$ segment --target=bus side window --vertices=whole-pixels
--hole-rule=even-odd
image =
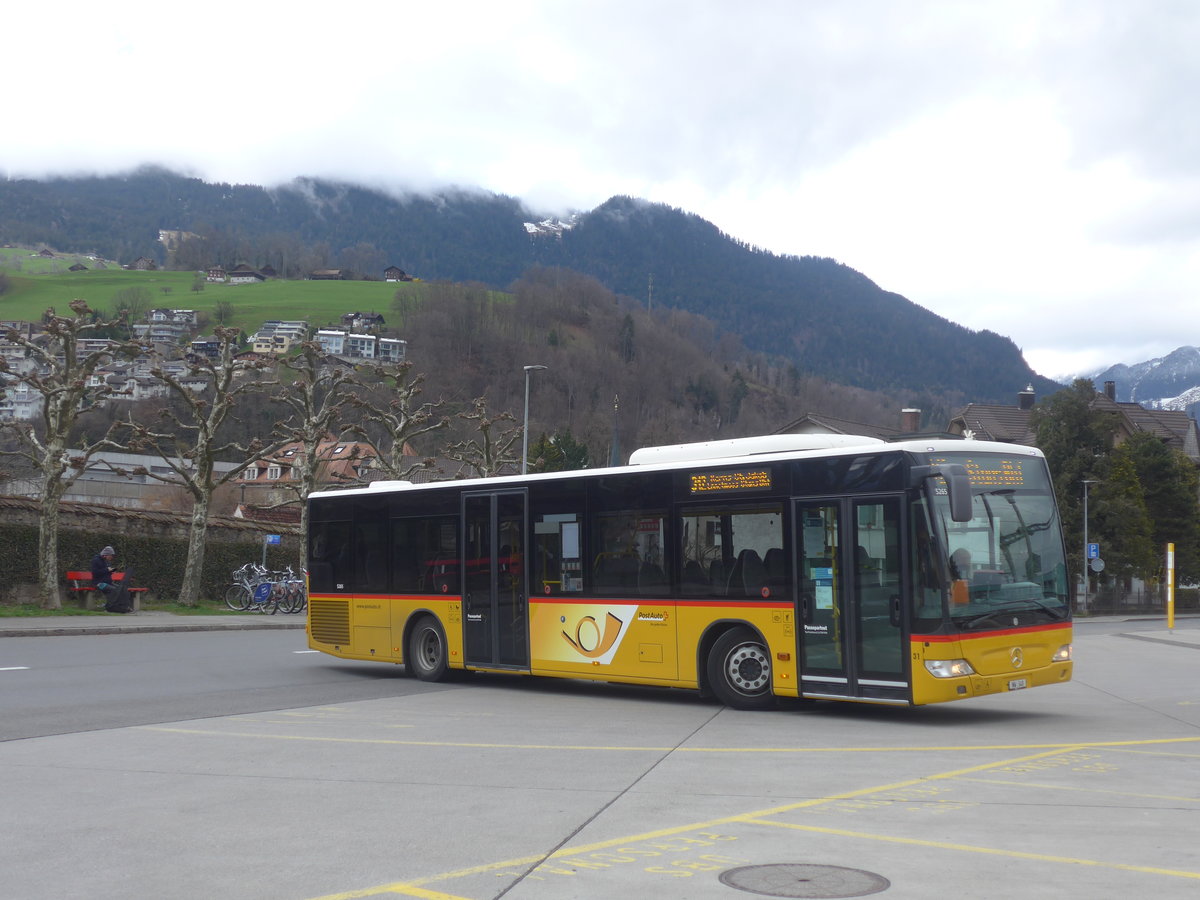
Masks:
[[[347,590],[350,575],[349,534],[349,522],[321,522],[310,526],[309,569],[310,587],[315,592],[330,592]]]

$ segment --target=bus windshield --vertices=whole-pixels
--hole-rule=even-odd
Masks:
[[[949,618],[962,630],[1031,625],[1068,619],[1070,595],[1055,501],[1043,461],[1037,457],[966,453],[949,455],[938,461],[966,465],[972,488],[972,520],[954,523],[945,490],[933,490],[934,524],[946,549],[950,591]]]

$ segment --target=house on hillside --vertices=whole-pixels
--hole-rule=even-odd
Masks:
[[[947,437],[945,433],[922,431],[920,423],[921,409],[905,408],[900,411],[896,426],[880,425],[863,423],[823,414],[806,414],[776,430],[774,434],[845,435],[863,436],[885,441],[900,441],[919,436],[928,438]]]
[[[88,271],[88,267],[80,263],[76,263],[68,267],[68,271],[73,272],[79,272]]]
[[[157,308],[146,314],[146,322],[133,325],[134,334],[138,339],[171,346],[176,345],[193,331],[198,323],[198,316],[196,310]]]
[[[343,269],[319,269],[311,272],[309,276],[309,280],[347,280],[350,276],[349,270]]]
[[[376,358],[382,361],[397,363],[404,362],[406,355],[407,341],[395,338],[380,337],[376,347]]]
[[[314,337],[324,353],[348,359],[377,360],[388,362],[403,362],[406,356],[407,342],[401,339],[381,337],[373,334],[367,334],[336,329],[320,329]]]
[[[270,456],[256,460],[241,473],[237,480],[243,507],[247,504],[260,508],[294,501],[298,498],[299,478],[297,467],[304,459],[304,445],[299,441],[284,446]],[[367,443],[339,440],[331,436],[317,445],[316,481],[320,488],[364,483],[376,459],[375,451]],[[249,513],[243,512],[244,516],[251,517]]]
[[[396,266],[390,266],[384,270],[384,278],[386,282],[408,282],[412,281],[412,277],[406,274],[404,270]]]
[[[774,434],[843,435],[857,435],[886,440],[892,439],[900,433],[899,429],[883,426],[867,424],[825,415],[808,413],[777,429]]]
[[[157,270],[157,263],[153,260],[144,256],[138,258],[126,267],[128,270],[145,271],[152,271]]]
[[[345,354],[345,343],[347,332],[337,329],[319,329],[314,338],[324,353],[336,356],[341,356]]]
[[[355,311],[343,314],[341,318],[342,327],[351,331],[361,332],[385,326],[385,320],[382,314],[373,312],[363,313]]]
[[[202,336],[190,342],[190,352],[197,357],[203,357],[211,359],[217,359],[220,355],[222,342],[221,339],[215,336]]]
[[[1091,408],[1117,414],[1118,428],[1114,441],[1117,445],[1133,434],[1145,432],[1155,435],[1168,447],[1182,452],[1200,467],[1200,431],[1195,420],[1182,411],[1146,409],[1136,402],[1117,402],[1115,382],[1105,381],[1103,391],[1096,391]],[[1033,446],[1037,439],[1030,422],[1036,397],[1030,385],[1017,396],[1017,406],[970,404],[951,419],[948,430],[951,434],[967,438]]]
[[[308,322],[300,320],[293,321],[269,320],[262,325],[250,338],[253,352],[274,355],[285,353],[294,345],[305,340],[308,334]]]
[[[229,272],[228,281],[231,285],[261,283],[265,281],[266,277],[261,273],[245,265],[240,265]]]
[[[209,268],[206,273],[206,281],[212,283],[222,283],[226,280],[227,274],[226,270],[221,266],[217,265]]]
[[[40,415],[44,402],[43,395],[26,384],[8,380],[6,376],[0,375],[0,421],[30,421]]]

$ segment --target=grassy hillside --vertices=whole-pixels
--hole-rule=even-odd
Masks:
[[[111,312],[115,295],[130,287],[143,287],[150,293],[150,306],[194,309],[213,313],[219,300],[233,303],[234,317],[231,324],[251,333],[267,319],[307,319],[313,326],[335,322],[348,311],[381,312],[392,326],[390,311],[398,289],[419,296],[424,292],[422,284],[354,281],[294,281],[274,280],[252,285],[206,284],[203,291],[193,292],[194,273],[188,272],[155,271],[147,272],[90,268],[85,272],[70,273],[65,270],[76,261],[73,256],[49,261],[30,256],[29,250],[0,249],[0,269],[8,274],[8,290],[0,296],[0,319],[36,321],[49,306],[64,312],[72,299],[85,298],[92,308]],[[94,262],[83,258],[84,265],[95,266]]]

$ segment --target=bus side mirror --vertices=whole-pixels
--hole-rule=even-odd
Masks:
[[[972,518],[972,501],[969,476],[965,467],[959,464],[945,464],[938,466],[914,466],[911,470],[911,486],[916,486],[926,479],[936,476],[942,477],[946,483],[952,521],[957,522],[969,522]]]

